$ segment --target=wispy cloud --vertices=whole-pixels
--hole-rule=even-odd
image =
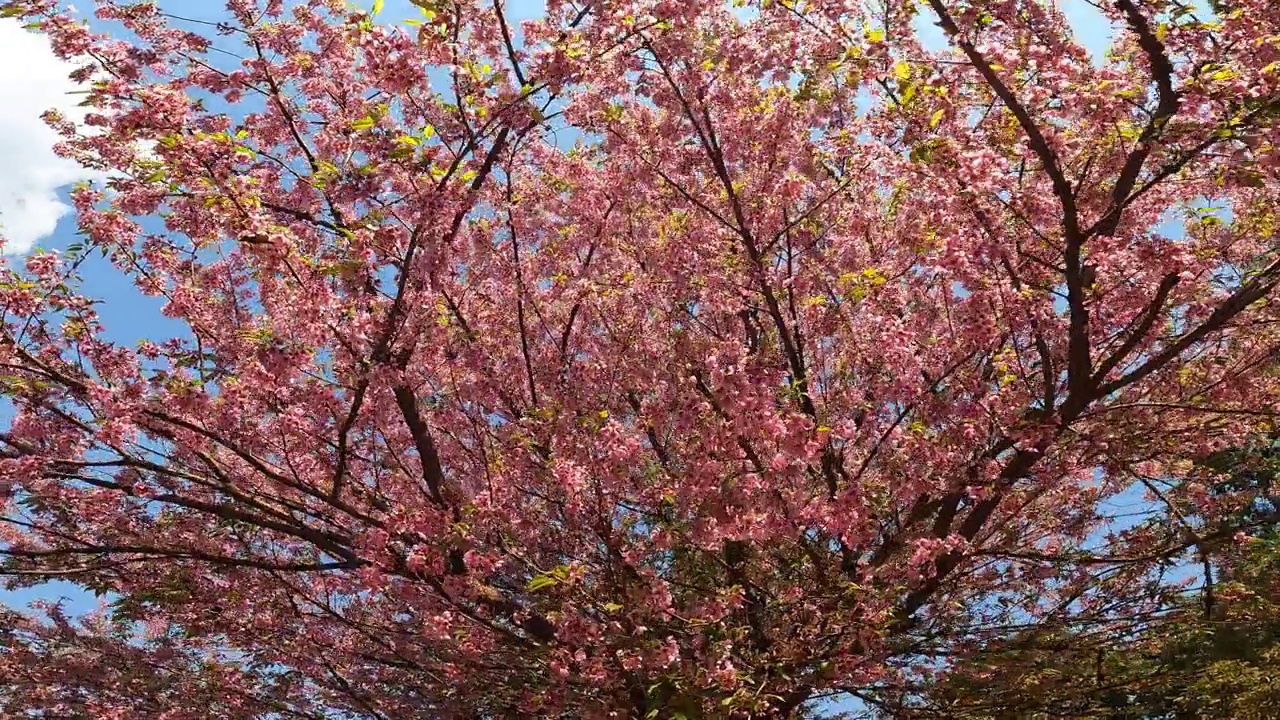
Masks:
[[[80,180],[93,178],[95,174],[74,162],[57,156],[52,149],[59,137],[41,120],[41,113],[56,108],[69,118],[78,119],[83,114],[77,106],[79,96],[68,94],[78,88],[68,77],[74,66],[55,57],[45,38],[27,30],[15,19],[0,19],[0,236],[5,237],[5,254],[22,254],[52,234],[60,218],[72,211],[58,196],[57,190]]]

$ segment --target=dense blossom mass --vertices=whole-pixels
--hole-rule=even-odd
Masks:
[[[1100,0],[1115,37],[1106,55],[1089,54],[1047,0],[551,0],[538,20],[514,22],[494,0],[417,0],[410,21],[336,0],[231,0],[198,19],[168,16],[163,3],[104,0],[76,11],[50,0],[0,2],[83,70],[85,121],[48,114],[65,154],[104,177],[72,192],[83,241],[64,254],[39,252],[0,268],[0,570],[12,587],[60,578],[101,595],[101,611],[75,618],[59,607],[0,608],[0,715],[45,718],[782,718],[821,714],[830,699],[907,703],[911,690],[986,643],[1034,627],[1107,627],[1158,609],[1190,581],[1165,569],[1208,545],[1251,542],[1238,494],[1208,491],[1214,472],[1190,461],[1270,430],[1278,399],[1280,8],[1273,0],[1224,0],[1212,9],[1175,0]],[[167,321],[140,344],[114,342],[80,273],[93,262],[162,301]],[[1131,498],[1160,507],[1170,522],[1124,525],[1115,509]],[[918,39],[935,25],[946,46]]]

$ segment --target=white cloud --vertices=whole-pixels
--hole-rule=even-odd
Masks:
[[[57,190],[78,181],[94,178],[96,174],[72,161],[56,156],[52,149],[59,137],[40,117],[46,110],[57,109],[71,119],[79,119],[84,113],[77,105],[81,96],[68,94],[78,88],[67,76],[76,67],[55,57],[44,36],[25,30],[15,19],[0,19],[0,235],[6,239],[4,253],[21,255],[52,234],[60,218],[70,213],[72,208],[58,198]]]

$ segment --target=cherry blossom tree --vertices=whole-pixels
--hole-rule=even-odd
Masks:
[[[1270,0],[1224,0],[1212,14],[1175,0],[1107,0],[1097,5],[1117,30],[1111,52],[1094,58],[1073,38],[1062,11],[1041,0],[822,1],[550,0],[540,20],[512,23],[495,0],[412,0],[421,13],[409,24],[335,0],[227,0],[225,16],[174,18],[156,3],[97,0],[98,31],[52,0],[6,0],[0,7],[41,31],[87,86],[85,122],[47,115],[64,140],[58,151],[108,178],[73,191],[82,245],[7,265],[0,280],[0,380],[9,410],[0,439],[0,571],[12,586],[58,578],[102,595],[102,611],[77,619],[56,606],[0,613],[0,707],[6,716],[53,718],[717,718],[813,716],[838,695],[875,701],[937,675],[993,637],[1038,625],[1098,627],[1160,603],[1171,582],[1161,569],[1193,540],[1115,523],[1114,499],[1137,493],[1223,524],[1247,498],[1207,491],[1216,478],[1187,461],[1271,430],[1277,403],[1280,170],[1280,7]],[[79,271],[99,251],[183,329],[130,347],[111,340]],[[921,43],[919,22],[937,24],[947,47]]]

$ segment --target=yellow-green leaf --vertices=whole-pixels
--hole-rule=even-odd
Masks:
[[[537,575],[527,584],[527,589],[532,592],[536,592],[543,589],[553,586],[557,584],[557,579],[548,575]]]

